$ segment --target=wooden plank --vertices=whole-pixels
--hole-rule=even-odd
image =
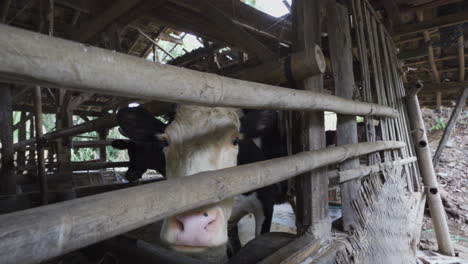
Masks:
[[[465,69],[466,71],[465,64],[465,57],[464,37],[463,35],[459,37],[457,41],[458,50],[459,68],[459,82],[464,82],[465,80]]]
[[[324,177],[325,171],[321,169],[301,175],[296,178],[296,223],[298,234],[310,233],[314,239],[322,240],[327,238],[331,229],[328,213],[328,178]],[[311,1],[293,1],[293,26],[296,30],[296,36],[292,47],[296,51],[306,50],[306,57],[310,58],[314,51],[314,46],[321,44],[321,33],[323,17],[325,13],[327,1],[323,0]],[[294,130],[293,139],[293,152],[318,149],[325,147],[324,113],[320,111],[311,113],[307,112],[296,113],[293,125]],[[304,80],[301,85],[302,89],[319,93],[323,91],[323,77],[319,75],[310,77]]]
[[[468,10],[467,10],[453,14],[439,17],[433,19],[418,23],[414,24],[407,24],[401,25],[395,29],[395,34],[394,32],[393,37],[399,37],[403,35],[411,34],[420,33],[424,31],[460,24],[468,22]]]
[[[278,57],[278,55],[276,54],[266,46],[238,25],[234,23],[231,16],[219,9],[216,6],[212,1],[208,0],[201,0],[196,3],[201,8],[202,14],[205,14],[207,18],[216,25],[221,28],[225,39],[232,39],[231,41],[234,45],[234,46],[239,48],[250,53],[257,56],[264,62]]]
[[[0,194],[16,194],[16,178],[14,164],[13,133],[12,125],[13,127],[12,98],[12,90],[11,85],[2,83],[0,83],[0,137],[2,145],[1,151],[0,184]]]
[[[163,65],[128,55],[105,50],[2,25],[0,25],[0,34],[10,36],[0,43],[0,74],[20,77],[32,82],[48,83],[50,87],[73,87],[74,90],[97,93],[127,96],[133,98],[142,98],[150,100],[218,106],[286,110],[314,110],[331,111],[343,114],[397,117],[399,113],[394,109],[374,104],[359,102],[317,92],[296,90],[228,78],[213,74],[189,70],[169,65]],[[309,86],[324,87],[321,83]],[[309,59],[316,50],[310,50]],[[310,48],[314,48],[315,44],[310,43]]]
[[[460,97],[458,97],[457,103],[451,115],[448,123],[445,129],[436,151],[432,159],[434,167],[435,169],[437,166],[443,151],[447,143],[456,124],[458,117],[462,111],[465,105],[466,100],[468,96],[468,86],[465,87],[467,88],[464,88]]]
[[[349,22],[348,11],[345,6],[338,4],[334,1],[330,1],[328,7],[327,19],[331,60],[335,85],[335,95],[349,99],[353,98],[355,84],[353,68],[352,43]],[[354,229],[357,216],[353,208],[353,202],[358,194],[361,183],[355,179],[344,183],[340,185],[342,202],[343,227],[345,231],[350,231]],[[337,145],[350,144],[358,142],[356,117],[347,115],[337,115]],[[348,170],[357,168],[359,165],[359,159],[352,159],[340,164],[340,170]]]
[[[307,171],[376,151],[392,148],[401,148],[405,146],[403,142],[387,141],[362,143],[306,152],[290,156],[214,171],[203,172],[189,177],[178,177],[164,181],[139,186],[31,209],[0,216],[0,234],[4,234],[0,240],[0,252],[3,264],[23,263],[22,264],[36,263],[106,239],[190,209],[222,201],[230,197],[282,181]]]

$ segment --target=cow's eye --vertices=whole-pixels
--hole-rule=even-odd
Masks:
[[[162,139],[162,143],[163,147],[168,147],[169,146],[169,142],[168,139]]]
[[[235,137],[232,141],[232,143],[234,146],[238,146],[240,141],[240,138],[239,137]]]

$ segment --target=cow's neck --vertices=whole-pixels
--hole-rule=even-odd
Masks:
[[[227,251],[227,247],[228,246],[225,245],[214,248],[211,248],[208,250],[202,252],[184,253],[186,255],[203,261],[203,263],[226,263],[228,260]]]

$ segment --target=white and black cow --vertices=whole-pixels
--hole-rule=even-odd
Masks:
[[[203,171],[213,170],[265,160],[287,154],[284,147],[277,128],[277,113],[273,111],[248,111],[244,114],[240,111],[227,108],[217,108],[194,106],[180,106],[177,110],[175,118],[162,133],[162,123],[158,121],[142,108],[125,108],[120,110],[118,114],[119,125],[123,134],[132,140],[125,144],[129,150],[130,166],[127,175],[140,175],[149,167],[161,167],[161,165],[148,165],[148,161],[165,163],[166,170],[158,169],[160,173],[169,178],[173,177],[188,176]],[[274,204],[286,202],[287,181],[248,193],[236,198],[237,202],[233,209],[233,199],[222,202],[216,206],[201,209],[170,218],[166,220],[161,233],[161,238],[174,248],[184,251],[193,251],[225,245],[227,241],[228,221],[232,213],[231,225],[239,220],[248,213],[253,213],[256,220],[256,234],[268,232],[271,225]],[[159,149],[164,151],[165,161],[160,160]],[[116,142],[115,146],[122,142]]]
[[[241,111],[229,108],[208,107],[184,105],[178,107],[174,120],[163,129],[160,124],[156,125],[153,116],[141,108],[126,108],[119,111],[119,124],[123,133],[133,141],[141,143],[155,144],[161,148],[148,148],[150,152],[136,151],[137,159],[150,160],[157,163],[159,149],[164,152],[166,171],[158,171],[168,178],[188,176],[204,171],[215,170],[264,160],[286,155],[286,143],[278,128],[278,113],[274,111],[259,110]],[[256,190],[239,196],[234,199],[228,199],[219,203],[190,211],[165,220],[160,235],[162,240],[171,248],[197,256],[205,256],[210,255],[209,259],[216,262],[225,257],[228,231],[234,252],[241,248],[237,233],[237,222],[248,213],[252,213],[256,221],[256,235],[270,231],[274,205],[286,202],[287,181]]]

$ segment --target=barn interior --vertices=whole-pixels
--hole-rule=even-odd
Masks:
[[[171,65],[164,69],[178,73],[173,67],[272,86],[310,91],[394,108],[405,115],[394,120],[382,109],[375,107],[366,115],[327,105],[305,114],[306,106],[281,106],[280,126],[284,127],[289,141],[289,154],[324,148],[324,110],[338,113],[337,146],[382,140],[397,140],[407,143],[404,151],[387,145],[364,156],[297,176],[292,183],[296,204],[297,238],[262,259],[262,263],[366,263],[387,256],[394,261],[396,252],[402,252],[399,260],[414,257],[422,219],[420,207],[430,200],[439,249],[444,255],[454,255],[435,179],[425,175],[437,160],[423,158],[424,133],[414,136],[417,120],[421,115],[419,106],[428,108],[455,107],[436,154],[439,158],[467,99],[468,83],[465,79],[468,38],[468,0],[355,0],[351,1],[319,0],[309,3],[305,0],[262,1],[258,0],[15,0],[1,0],[0,19],[0,100],[1,163],[0,180],[0,221],[15,218],[15,214],[75,200],[87,197],[91,203],[93,196],[164,181],[157,171],[148,171],[143,179],[131,183],[124,176],[129,164],[128,155],[110,146],[115,139],[129,140],[120,133],[116,116],[119,109],[131,105],[140,105],[162,120],[167,120],[176,103],[223,104],[185,99],[178,101],[168,97],[148,96],[146,92],[118,91],[89,85],[85,79],[94,75],[97,81],[118,80],[119,73],[126,72],[135,78],[127,80],[146,79],[158,87],[163,81],[178,83],[183,81],[167,78],[151,79],[151,71],[140,73],[140,68],[123,65],[92,67],[85,63],[73,68],[49,68],[55,79],[40,77],[47,71],[48,49],[36,43],[48,43],[37,37],[25,38],[15,28],[81,44],[80,49],[99,48],[113,53],[102,53],[113,60],[115,54],[129,65]],[[80,248],[100,242],[99,247],[103,252],[114,252],[99,257],[96,263],[126,263],[140,256],[143,264],[160,260],[166,263],[200,263],[193,259],[173,253],[143,240],[146,231],[135,231],[132,237],[110,238],[125,232],[116,231],[82,243],[40,255],[38,247],[26,254],[2,252],[0,262],[21,263],[82,263]],[[384,196],[391,192],[374,178],[364,181],[368,175],[405,174],[394,182],[401,196],[396,204],[402,208],[412,208],[407,216],[397,215],[409,223],[406,231],[372,229],[369,236],[366,227],[381,225],[389,214],[368,206],[380,192]],[[343,215],[341,222],[334,222],[333,228],[340,231],[331,239],[325,234],[332,226],[327,222],[329,206],[340,208]],[[50,44],[50,51],[58,62],[73,52]],[[66,74],[75,74],[82,85],[67,86]],[[386,235],[388,244],[369,239],[362,243],[363,237]],[[15,239],[4,224],[0,224],[0,237]],[[367,210],[380,216],[374,219],[355,213]],[[275,15],[267,14],[265,10],[273,5],[282,11]],[[375,204],[375,208],[393,202],[390,196]],[[192,82],[190,72],[180,71],[180,78]],[[375,247],[385,249],[373,259],[369,256]],[[20,251],[28,251],[27,243],[15,242]],[[206,77],[209,86],[218,86],[218,79]],[[354,170],[346,181],[341,178],[347,170]],[[133,229],[150,224],[141,220]],[[80,76],[88,68],[99,71]],[[394,244],[405,235],[404,246]],[[356,247],[364,253],[351,257]],[[418,106],[405,104],[404,96]],[[14,58],[23,62],[13,65],[9,59]],[[53,241],[56,237],[44,235],[43,239]],[[136,80],[135,87],[148,85]],[[391,170],[380,163],[399,168]],[[355,125],[348,126],[350,115]],[[16,40],[25,46],[13,46]],[[168,91],[172,85],[161,85]],[[358,195],[360,187],[366,195]],[[338,238],[347,242],[334,242]]]

